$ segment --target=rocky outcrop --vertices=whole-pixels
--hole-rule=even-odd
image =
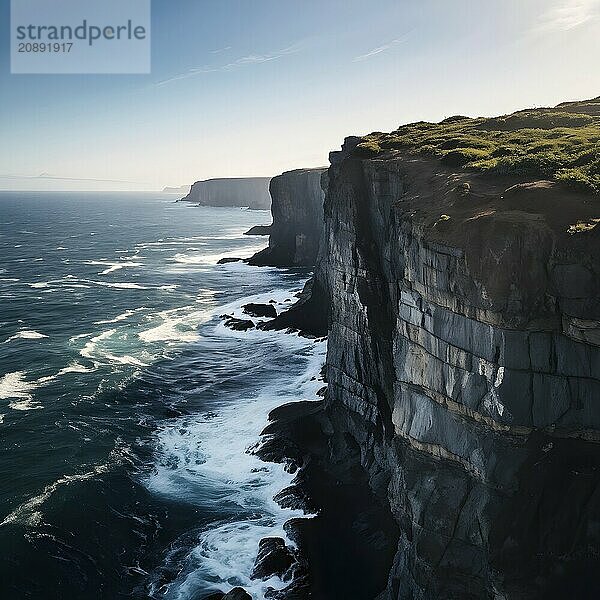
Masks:
[[[270,186],[272,201],[271,210],[273,217],[273,223],[270,230],[269,247],[255,255],[249,260],[249,264],[261,266],[313,266],[316,260],[323,228],[323,206],[324,194],[321,180],[326,169],[301,169],[284,173],[272,179]]]
[[[243,312],[251,316],[258,317],[267,317],[272,318],[277,316],[277,312],[275,308],[272,304],[250,303],[242,306]]]
[[[210,595],[204,598],[204,600],[252,600],[252,596],[246,592],[243,588],[237,587],[229,591],[227,594],[219,593],[218,592]]]
[[[286,546],[285,541],[281,538],[272,537],[274,538],[264,538],[260,541],[258,554],[251,577],[254,579],[259,579],[266,580],[273,576],[277,576],[284,581],[290,581],[292,568],[296,562],[293,550]]]
[[[182,200],[196,203],[204,206],[225,207],[247,207],[258,210],[268,210],[271,204],[271,200],[269,192],[270,177],[250,177],[248,178],[229,178],[211,179],[194,183],[188,195],[182,198]]]
[[[376,159],[362,159],[352,151],[358,140],[349,140],[342,152],[333,154],[325,205],[324,246],[312,286],[318,294],[304,298],[295,315],[303,318],[329,307],[326,417],[331,464],[347,461],[351,447],[375,497],[384,499],[398,528],[395,557],[380,586],[380,599],[501,599],[597,597],[600,538],[600,227],[595,227],[600,211],[599,198],[552,183],[492,177],[445,166],[437,159],[399,153]]]
[[[257,225],[252,227],[244,233],[244,235],[253,236],[266,236],[270,235],[271,231],[271,225]]]

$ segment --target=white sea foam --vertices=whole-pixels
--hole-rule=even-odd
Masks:
[[[182,343],[195,341],[198,337],[197,329],[200,324],[210,319],[212,315],[212,310],[199,310],[193,305],[180,308],[167,310],[159,312],[152,320],[156,323],[156,316],[160,320],[159,324],[138,333],[138,337],[143,341],[149,343],[162,341]]]
[[[23,330],[8,338],[4,343],[7,343],[14,340],[19,339],[42,339],[47,338],[50,336],[31,330]]]
[[[112,329],[105,331],[89,340],[80,351],[80,356],[90,359],[96,359],[96,349],[99,342],[106,339],[111,337],[116,331],[116,329]]]
[[[196,545],[187,558],[186,564],[179,579],[171,585],[166,597],[182,599],[194,597],[199,582],[218,582],[217,588],[227,591],[237,585],[243,586],[256,598],[263,598],[267,588],[282,589],[287,584],[275,577],[267,581],[251,580],[251,575],[260,540],[267,536],[279,536],[291,544],[284,529],[284,523],[291,518],[305,516],[300,510],[283,509],[272,499],[278,492],[292,483],[293,477],[279,464],[264,463],[250,451],[257,443],[270,411],[287,402],[316,397],[316,392],[322,385],[319,374],[325,355],[325,343],[312,341],[295,335],[257,331],[248,336],[249,352],[267,352],[262,343],[278,343],[304,360],[305,370],[299,377],[285,378],[264,388],[260,394],[252,398],[242,397],[239,401],[223,403],[204,415],[184,417],[167,425],[158,435],[158,458],[155,471],[146,481],[147,487],[156,493],[192,503],[206,501],[206,490],[210,490],[210,499],[215,505],[236,506],[256,513],[256,518],[228,519],[201,533]],[[234,309],[237,313],[241,304],[273,296],[289,298],[290,292],[272,292],[248,298],[218,310]]]
[[[0,399],[4,400],[7,399],[11,400],[9,407],[14,410],[24,411],[42,408],[39,403],[34,402],[32,392],[38,386],[38,382],[26,380],[26,372],[22,371],[19,371],[6,374],[0,379]]]
[[[85,261],[86,264],[97,266],[103,266],[108,267],[97,274],[101,275],[106,275],[119,270],[126,268],[136,267],[143,266],[142,263],[136,262],[131,262],[129,259],[125,262],[119,262],[97,261]]]
[[[180,264],[205,266],[212,265],[216,265],[220,259],[225,258],[237,258],[235,257],[245,258],[264,248],[264,244],[256,244],[251,246],[247,246],[241,249],[225,251],[216,253],[204,254],[177,253],[172,257],[172,261]]]
[[[11,401],[9,404],[9,408],[18,411],[25,411],[38,410],[43,408],[40,403],[28,398],[29,399],[25,399],[16,401]]]
[[[55,380],[64,375],[71,373],[86,373],[93,372],[96,368],[88,367],[84,366],[77,362],[74,362],[69,365],[61,369],[54,375],[43,377],[38,379],[36,383],[38,385],[43,385],[50,382]]]
[[[126,344],[120,339],[117,329],[111,329],[91,338],[80,351],[81,356],[93,361],[95,365],[100,364],[116,364],[140,367],[147,367],[154,357],[144,352],[139,356],[133,356],[130,354],[131,348],[130,344]]]
[[[120,322],[126,320],[137,312],[147,309],[145,307],[141,307],[137,309],[127,310],[123,313],[118,315],[112,319],[108,320],[103,320],[94,322],[95,325],[108,324],[112,324]]]
[[[211,265],[216,264],[219,259],[224,254],[199,254],[191,255],[182,253],[178,253],[171,259],[175,262],[183,264],[198,265]]]
[[[94,281],[90,280],[89,282],[99,286],[118,289],[130,289],[147,290],[152,288],[137,283],[129,282],[117,282],[113,283]]]
[[[9,407],[14,410],[21,411],[37,410],[43,408],[41,404],[34,400],[33,392],[38,388],[47,384],[68,373],[86,373],[91,372],[95,369],[79,364],[81,363],[73,362],[67,366],[61,369],[54,375],[46,376],[35,379],[27,379],[27,372],[23,371],[18,371],[6,374],[0,380],[0,400],[10,399]]]
[[[103,357],[114,363],[125,365],[135,366],[140,367],[145,367],[149,366],[149,362],[144,362],[138,358],[130,355],[116,355],[108,352],[103,355]]]

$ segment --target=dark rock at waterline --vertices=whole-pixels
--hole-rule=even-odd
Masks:
[[[222,600],[252,600],[251,595],[242,588],[236,587],[229,592],[223,596]]]
[[[202,600],[252,600],[252,596],[242,588],[236,587],[226,594],[224,594],[221,592],[216,592],[202,598]]]
[[[327,335],[328,329],[328,323],[329,301],[321,281],[315,278],[310,278],[303,289],[297,296],[299,300],[287,310],[282,311],[274,320],[261,324],[261,329],[268,330],[296,330],[306,334],[318,337]]]
[[[349,440],[335,440],[345,447],[333,457],[329,449],[336,436],[325,401],[293,402],[270,412],[268,425],[263,432],[265,439],[257,453],[264,461],[287,462],[291,460],[300,465],[295,483],[278,494],[276,498],[281,505],[299,508],[318,516],[310,519],[294,518],[285,523],[285,532],[298,546],[293,579],[290,585],[280,592],[268,592],[265,596],[274,600],[298,600],[310,597],[317,599],[348,598],[355,600],[370,600],[376,597],[385,583],[396,548],[397,528],[385,499],[373,493],[366,476],[360,465],[360,450]]]
[[[243,260],[242,258],[234,257],[225,257],[218,260],[217,264],[221,265],[224,264],[232,263],[237,262],[242,262]]]
[[[232,317],[226,317],[224,325],[235,331],[246,331],[255,327],[254,321],[244,319],[240,319]]]
[[[312,502],[304,490],[301,485],[291,485],[274,496],[274,500],[283,508],[295,510],[303,510],[306,514],[315,513],[318,509]]]
[[[249,303],[243,306],[243,310],[245,313],[255,317],[276,317],[277,313],[275,307],[270,304]]]
[[[243,234],[245,235],[266,236],[270,234],[272,225],[255,225]]]
[[[292,568],[296,561],[292,550],[286,546],[283,538],[272,537],[261,539],[259,546],[259,551],[254,566],[251,578],[265,580],[273,576],[277,576],[284,581],[291,579],[292,572]]]

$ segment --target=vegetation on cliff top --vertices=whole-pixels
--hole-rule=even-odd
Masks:
[[[438,156],[445,165],[502,175],[542,177],[566,182],[576,188],[600,194],[600,97],[587,101],[562,104],[553,109],[533,109],[493,118],[472,118],[457,116],[446,119],[439,123],[419,122],[405,125],[390,133],[373,133],[363,138],[354,151],[361,157],[373,157],[399,150],[416,152]]]

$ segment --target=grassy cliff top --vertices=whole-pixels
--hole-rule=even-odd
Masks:
[[[355,151],[358,156],[369,158],[393,156],[396,151],[415,152],[436,156],[449,167],[462,168],[498,175],[553,179],[565,182],[577,189],[600,195],[600,97],[587,101],[564,103],[556,107],[518,111],[512,114],[493,118],[474,118],[454,116],[437,123],[419,122],[405,125],[390,133],[375,132],[362,138]]]

